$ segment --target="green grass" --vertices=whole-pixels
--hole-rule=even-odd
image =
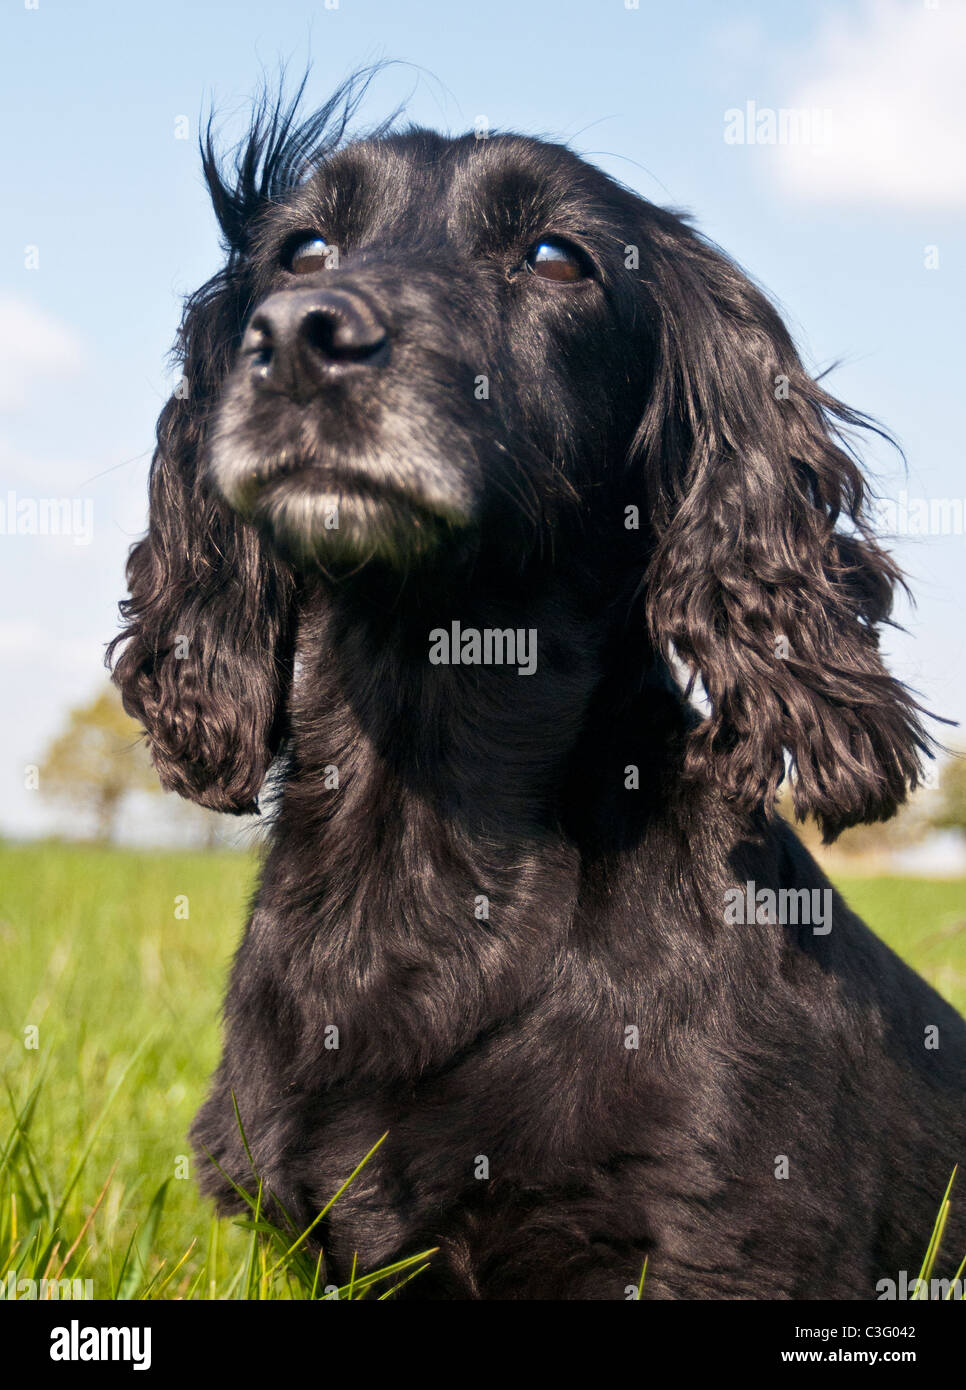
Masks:
[[[966,879],[940,880],[883,876],[878,878],[840,877],[836,883],[851,908],[859,914],[896,953],[906,961],[961,1012],[966,1016]]]
[[[257,1182],[253,1180],[248,1224],[215,1221],[198,1192],[186,1132],[218,1057],[218,1004],[257,870],[254,856],[229,853],[142,853],[55,844],[0,846],[0,1154],[0,1279],[14,1266],[23,1277],[60,1274],[92,1279],[95,1297],[321,1297],[324,1279],[293,1231],[272,1231],[263,1220]],[[848,901],[887,941],[961,1010],[966,1008],[966,882],[848,879],[842,884]],[[380,1296],[422,1266],[380,1272],[379,1280],[357,1279],[340,1297]],[[176,914],[180,899],[187,899],[188,918]]]
[[[60,1193],[117,1083],[122,1082],[89,1152],[84,1174],[69,1197],[63,1220],[65,1232],[78,1229],[110,1170],[115,1174],[93,1225],[86,1274],[96,1290],[113,1287],[112,1270],[161,1184],[169,1178],[161,1234],[168,1259],[178,1259],[193,1239],[206,1240],[210,1214],[196,1192],[186,1133],[218,1051],[217,1003],[256,869],[254,860],[234,854],[131,853],[87,847],[41,844],[0,848],[0,1058],[5,1083],[21,1105],[44,1069],[43,1089],[29,1128],[31,1145],[50,1192]],[[235,1266],[246,1240],[227,1225],[221,1231],[220,1275]],[[25,1047],[25,1028],[39,1028],[38,1049]],[[187,895],[188,920],[175,917],[177,896]],[[0,1123],[0,1145],[9,1129],[9,1112]]]

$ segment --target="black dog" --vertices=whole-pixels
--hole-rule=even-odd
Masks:
[[[128,709],[145,724],[163,784],[210,808],[249,812],[276,757],[282,786],[270,851],[228,993],[226,1051],[193,1137],[231,1179],[252,1187],[233,1100],[266,1187],[298,1223],[308,1224],[384,1130],[387,1141],[317,1231],[333,1279],[436,1244],[440,1251],[406,1297],[623,1299],[649,1256],[647,1291],[658,1298],[876,1298],[877,1282],[916,1273],[962,1139],[963,1021],[852,915],[773,808],[788,764],[798,814],[814,813],[827,834],[894,814],[930,749],[914,700],[883,668],[876,641],[900,575],[868,529],[862,476],[840,432],[867,423],[809,378],[775,309],[734,265],[678,217],[639,198],[560,146],[513,135],[448,139],[422,129],[345,143],[345,94],[302,127],[278,107],[258,115],[230,179],[205,141],[205,172],[229,252],[226,267],[189,300],[181,334],[186,386],[163,410],[152,473],[150,532],[133,550],[115,673]],[[704,714],[672,678],[672,656],[704,683]],[[206,1187],[231,1209],[232,1185],[206,1160]],[[966,1226],[951,1222],[949,1259],[962,1252]]]

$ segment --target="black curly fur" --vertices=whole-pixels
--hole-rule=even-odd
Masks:
[[[225,1055],[193,1135],[222,1208],[251,1177],[232,1097],[272,1199],[306,1225],[382,1132],[390,1137],[312,1238],[326,1247],[329,1279],[436,1244],[441,1252],[405,1297],[623,1298],[649,1256],[648,1294],[659,1297],[874,1297],[877,1280],[916,1270],[962,1136],[963,1022],[865,928],[837,895],[827,935],[802,924],[729,926],[723,909],[730,886],[826,891],[830,885],[772,807],[788,763],[797,813],[814,812],[830,839],[846,825],[889,817],[916,783],[930,745],[913,698],[882,666],[876,639],[901,576],[869,530],[862,473],[842,434],[869,424],[809,378],[775,309],[735,265],[677,215],[651,206],[557,145],[512,135],[448,139],[420,129],[345,140],[361,87],[357,79],[301,126],[292,106],[264,103],[228,176],[207,133],[203,164],[227,250],[225,269],[188,301],[180,341],[186,389],[163,409],[152,471],[150,532],[131,552],[124,629],[111,648],[126,708],[144,723],[163,784],[216,810],[250,811],[275,757],[282,793],[262,879],[227,994]],[[300,400],[262,394],[240,342],[254,309],[305,286],[344,291],[385,324],[391,357]],[[431,665],[427,636],[451,625],[536,631],[539,667]],[[550,234],[572,241],[588,273],[578,284],[545,284],[522,266],[528,245]],[[298,280],[285,267],[292,238],[314,230],[340,246],[340,267]],[[697,714],[669,674],[674,655],[704,684],[708,712]],[[286,470],[259,501],[239,501],[261,459]],[[337,495],[345,524],[336,539],[319,528],[319,493]],[[954,1216],[949,1249],[958,1254],[966,1229]]]

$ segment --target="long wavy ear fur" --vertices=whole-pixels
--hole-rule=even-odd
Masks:
[[[289,673],[292,578],[265,550],[259,535],[239,521],[207,487],[202,465],[206,416],[217,384],[203,344],[229,331],[236,309],[236,297],[220,284],[190,302],[182,335],[189,397],[171,399],[161,414],[150,480],[149,534],[132,548],[127,569],[130,597],[120,604],[125,627],[111,645],[108,656],[127,711],[144,725],[163,786],[218,811],[243,812],[255,809],[257,794],[283,731],[280,711]]]
[[[913,697],[884,668],[878,648],[878,626],[888,620],[900,571],[871,534],[862,474],[840,431],[875,425],[832,398],[807,374],[775,309],[733,263],[670,214],[660,214],[646,277],[656,329],[654,383],[635,447],[646,477],[656,542],[645,585],[651,635],[664,653],[674,652],[703,683],[711,710],[691,734],[686,767],[693,776],[714,778],[740,808],[771,807],[789,759],[796,814],[814,814],[828,840],[850,824],[889,818],[921,777],[921,759],[932,747]]]
[[[226,267],[187,300],[176,350],[183,366],[183,388],[162,410],[150,479],[149,534],[132,548],[127,569],[130,597],[120,605],[125,627],[109,646],[108,657],[127,710],[145,726],[162,784],[216,811],[245,812],[254,809],[259,789],[284,732],[283,704],[291,669],[293,576],[255,532],[232,513],[207,483],[205,464],[208,427],[242,334],[254,295],[247,257],[261,215],[338,146],[379,64],[354,73],[314,115],[299,123],[298,113],[306,78],[288,104],[265,93],[255,105],[249,130],[226,170],[217,155],[210,117],[201,144],[203,170],[226,250]],[[393,123],[396,112],[374,134]]]

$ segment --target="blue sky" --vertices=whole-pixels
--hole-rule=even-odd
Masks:
[[[200,179],[196,140],[200,112],[214,98],[228,134],[239,131],[249,95],[282,58],[296,75],[311,60],[309,100],[321,100],[354,66],[380,57],[403,60],[376,80],[363,115],[374,121],[406,94],[411,119],[456,132],[476,122],[558,137],[654,201],[685,209],[778,300],[808,361],[818,369],[841,361],[829,382],[836,395],[884,420],[905,447],[910,471],[881,449],[871,455],[884,495],[953,503],[963,497],[964,115],[957,91],[966,34],[966,13],[954,0],[783,5],[685,0],[672,5],[613,0],[339,0],[338,7],[305,3],[66,0],[9,0],[0,17],[3,213],[0,227],[0,499],[6,524],[0,531],[0,650],[6,675],[0,687],[0,831],[21,835],[49,827],[49,812],[23,780],[71,704],[92,694],[101,678],[102,646],[114,630],[125,552],[145,521],[145,481],[155,418],[174,380],[166,360],[182,297],[217,268],[218,247]],[[887,638],[894,668],[944,714],[966,720],[966,535],[899,536],[893,548],[912,579],[919,607],[901,614],[911,633]],[[79,505],[77,536],[9,535],[7,498],[69,498]],[[804,144],[769,144],[767,120],[783,111],[822,113]],[[761,140],[732,142],[738,110],[748,132],[748,102]]]

